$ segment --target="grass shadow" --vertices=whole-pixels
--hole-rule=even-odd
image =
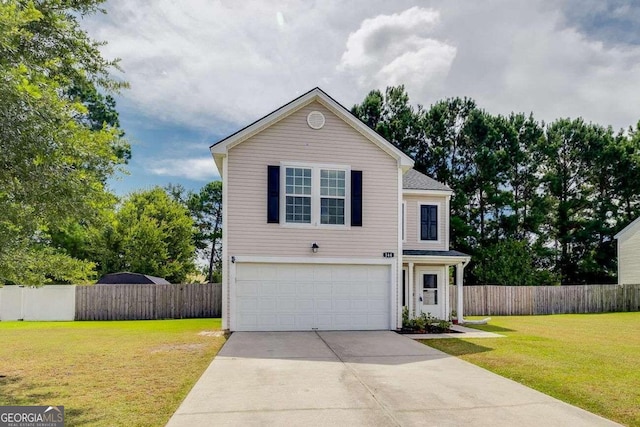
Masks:
[[[482,325],[476,325],[464,324],[465,327],[467,327],[484,331],[489,332],[493,332],[497,333],[502,332],[517,332],[516,330],[502,327],[500,326],[490,324]]]
[[[495,350],[493,348],[487,347],[456,338],[451,339],[440,339],[418,340],[420,342],[425,345],[429,346],[453,356],[459,356],[471,354],[483,353]]]
[[[26,384],[24,378],[17,376],[13,376],[0,374],[0,405],[5,406],[22,406],[45,405],[49,404],[65,406],[65,426],[86,425],[94,424],[101,419],[89,416],[91,412],[84,409],[74,408],[69,407],[60,401],[60,396],[52,392],[34,392],[27,394],[22,393],[25,389],[32,390],[36,388],[29,384]]]

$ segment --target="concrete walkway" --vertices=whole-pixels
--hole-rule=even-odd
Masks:
[[[503,338],[506,336],[490,332],[488,332],[459,325],[451,325],[450,329],[456,331],[456,333],[427,334],[407,334],[406,337],[416,340],[431,339],[442,339],[481,338]]]
[[[552,426],[612,426],[617,424],[560,401],[392,332],[317,332],[234,333],[194,387],[168,423],[169,427],[190,426],[430,426]]]

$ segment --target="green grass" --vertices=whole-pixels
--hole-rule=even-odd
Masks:
[[[66,426],[161,426],[165,424],[225,341],[224,337],[198,334],[203,331],[220,330],[220,319],[186,319],[180,320],[93,322],[0,322],[0,405],[64,405]]]
[[[494,317],[487,326],[475,326],[480,329],[506,335],[508,338],[484,339],[454,339],[422,340],[423,343],[458,357],[559,399],[620,423],[632,426],[640,426],[640,312],[600,314]]]

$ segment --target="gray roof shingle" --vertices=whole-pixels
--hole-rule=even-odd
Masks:
[[[452,250],[447,251],[427,250],[408,250],[403,250],[403,255],[408,256],[438,256],[461,257],[469,257],[469,255],[458,251]]]
[[[431,178],[419,172],[414,169],[409,169],[403,176],[403,189],[424,190],[429,190],[452,191],[450,187]]]

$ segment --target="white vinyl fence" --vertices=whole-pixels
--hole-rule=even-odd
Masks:
[[[0,321],[16,320],[35,321],[65,321],[74,320],[75,316],[75,308],[76,290],[74,285],[51,285],[38,288],[25,287],[19,286],[5,286],[0,289]]]

